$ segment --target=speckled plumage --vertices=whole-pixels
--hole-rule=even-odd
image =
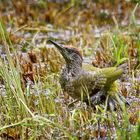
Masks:
[[[83,64],[83,60],[81,54],[74,48],[70,48],[61,46],[50,40],[50,42],[54,44],[60,52],[64,58],[66,62],[66,66],[62,71],[60,81],[61,86],[63,90],[67,92],[70,96],[76,99],[85,101],[88,105],[88,100],[90,96],[90,101],[93,106],[97,104],[104,102],[107,97],[108,95],[109,99],[108,101],[113,104],[118,101],[117,100],[115,94],[119,93],[118,92],[118,88],[117,90],[115,81],[122,75],[124,69],[120,68],[113,67],[109,68],[104,68],[102,69],[93,67],[92,65],[87,64]],[[125,102],[124,98],[121,96],[120,96],[123,101]],[[102,99],[103,96],[104,101]]]

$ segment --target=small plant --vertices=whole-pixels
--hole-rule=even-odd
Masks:
[[[116,61],[116,66],[120,65],[122,63],[127,60],[128,60],[128,46],[124,44],[123,40],[118,36],[116,34],[113,38],[113,54],[114,58]]]

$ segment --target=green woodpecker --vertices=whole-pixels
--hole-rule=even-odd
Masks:
[[[117,84],[115,81],[119,78],[120,78],[123,73],[123,69],[121,68],[112,67],[108,68],[104,68],[100,69],[101,68],[96,68],[91,65],[83,63],[83,59],[82,56],[79,51],[75,48],[65,47],[54,42],[55,41],[49,40],[59,51],[65,60],[66,64],[66,66],[62,71],[61,75],[60,82],[62,89],[68,93],[69,95],[75,99],[81,100],[92,106],[94,106],[98,104],[103,104],[107,100],[109,107],[116,108],[116,105],[123,102],[127,104],[129,103],[125,100],[125,99],[120,93],[119,95]]]

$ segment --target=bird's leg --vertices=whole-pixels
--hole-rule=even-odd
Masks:
[[[90,101],[92,106],[94,106],[98,104],[101,104],[106,98],[106,93],[104,89],[102,89],[102,90],[98,92],[94,95],[90,97]]]

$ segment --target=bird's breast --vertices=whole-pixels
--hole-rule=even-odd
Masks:
[[[74,81],[77,79],[78,75],[79,74],[75,75],[70,71],[69,70],[69,73],[67,69],[63,69],[61,74],[60,83],[63,90],[68,93],[71,97],[75,98],[79,98],[79,95],[77,96],[76,92],[77,94],[76,90],[77,92],[76,88],[78,89],[79,87],[75,87]]]

